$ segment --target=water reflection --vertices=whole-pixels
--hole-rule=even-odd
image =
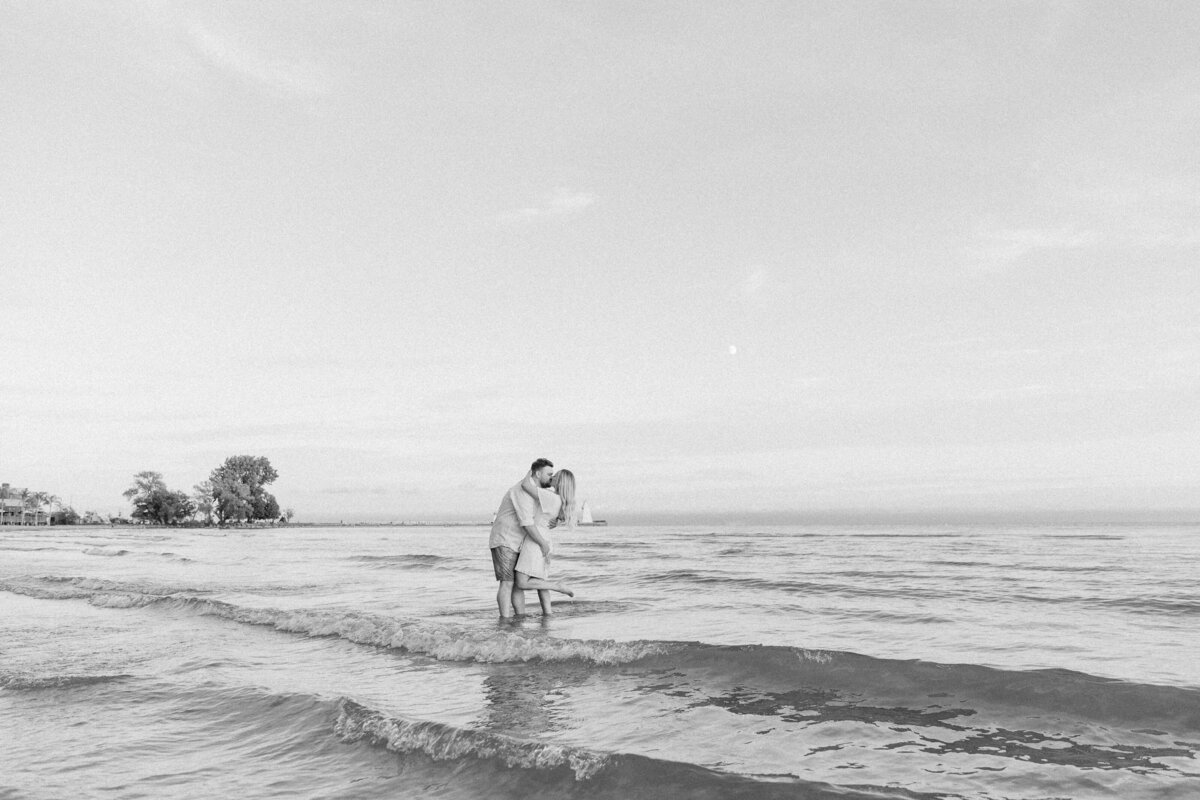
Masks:
[[[484,703],[479,720],[473,727],[500,732],[515,736],[534,738],[572,725],[566,706],[569,690],[587,682],[594,667],[580,662],[547,662],[534,660],[526,662],[489,665],[482,683]],[[507,632],[520,632],[536,637],[544,636],[554,625],[554,617],[527,616],[509,620],[501,620],[497,625]]]

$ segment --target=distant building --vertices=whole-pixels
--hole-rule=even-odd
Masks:
[[[15,487],[3,482],[0,486],[0,524],[11,525],[11,524],[50,525],[50,514],[47,505],[52,509],[54,503],[59,502],[57,497],[52,498],[44,493],[36,493],[24,488]]]
[[[23,495],[27,493],[27,489],[13,487],[7,483],[2,483],[0,487],[0,524],[20,524],[32,520],[32,515],[27,511],[22,513],[25,508],[23,499]]]

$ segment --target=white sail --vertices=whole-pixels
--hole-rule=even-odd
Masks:
[[[579,522],[581,524],[593,524],[594,520],[592,514],[589,501],[584,499],[580,513]]]

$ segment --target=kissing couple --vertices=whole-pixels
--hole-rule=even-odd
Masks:
[[[555,472],[553,464],[548,459],[540,458],[533,462],[527,475],[506,493],[495,516],[490,532],[489,545],[496,579],[499,583],[497,601],[501,618],[508,619],[525,614],[525,590],[537,590],[543,615],[552,615],[551,591],[557,591],[573,598],[574,593],[562,583],[552,583],[549,579],[549,567],[553,545],[550,530],[565,523],[570,531],[575,525],[575,481],[573,473],[566,469]]]

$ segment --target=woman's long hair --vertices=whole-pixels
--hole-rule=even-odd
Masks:
[[[554,474],[551,482],[561,501],[561,507],[557,518],[559,523],[566,523],[573,528],[575,524],[575,478],[571,470],[563,469]]]

